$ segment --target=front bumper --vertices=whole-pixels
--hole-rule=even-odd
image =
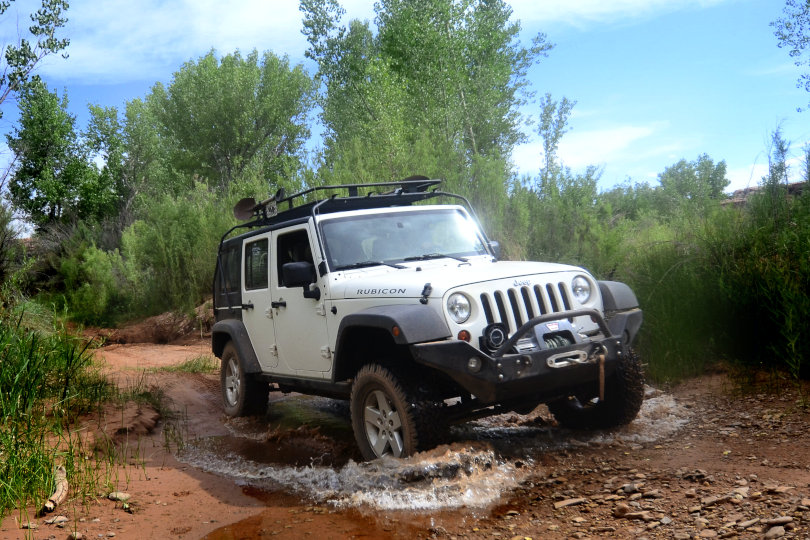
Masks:
[[[444,373],[483,404],[505,403],[528,397],[539,402],[566,396],[593,383],[594,395],[598,395],[601,382],[612,374],[628,343],[641,324],[642,314],[640,308],[613,314],[608,324],[596,310],[581,310],[555,313],[534,318],[519,328],[508,341],[495,352],[488,354],[461,340],[448,340],[411,345],[412,356],[419,363]],[[600,334],[585,341],[567,346],[518,354],[510,353],[518,339],[539,324],[584,315],[590,316],[600,327]],[[479,358],[480,370],[474,371],[468,367],[471,358]]]

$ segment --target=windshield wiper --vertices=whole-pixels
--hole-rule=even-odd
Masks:
[[[339,266],[335,268],[336,271],[349,269],[353,269],[374,266],[383,265],[398,269],[403,269],[407,267],[398,264],[389,262],[373,260],[363,261]]]
[[[440,253],[430,253],[417,256],[406,257],[403,261],[410,261],[425,260],[441,258],[449,258],[457,260],[465,263],[469,260],[463,257]]]

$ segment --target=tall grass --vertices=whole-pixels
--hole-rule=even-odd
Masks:
[[[93,368],[89,351],[63,332],[47,336],[13,324],[1,324],[0,329],[0,520],[15,509],[22,510],[29,506],[40,507],[50,494],[53,487],[53,471],[58,464],[65,467],[74,490],[77,494],[94,493],[93,489],[104,478],[99,472],[104,463],[86,459],[91,450],[83,447],[82,439],[71,425],[78,416],[94,409],[114,395],[114,388]]]

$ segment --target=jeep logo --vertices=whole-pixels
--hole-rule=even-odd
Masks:
[[[531,285],[531,280],[525,279],[527,280],[521,280],[515,279],[513,285],[514,287],[529,286]]]

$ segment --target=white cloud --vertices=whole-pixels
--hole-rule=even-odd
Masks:
[[[279,55],[288,54],[293,63],[302,62],[308,45],[301,31],[303,18],[296,0],[140,0],[136,3],[129,0],[79,0],[72,2],[67,14],[69,21],[63,33],[72,40],[68,48],[69,58],[48,57],[42,65],[41,73],[47,77],[54,77],[69,82],[105,84],[125,83],[137,80],[165,80],[185,62],[200,57],[213,48],[220,54],[230,53],[237,49],[246,52],[256,49],[260,51],[270,50]],[[373,3],[369,0],[344,1],[347,17],[373,20]],[[35,4],[32,0],[20,0],[19,13],[28,13]]]
[[[704,8],[719,4],[729,0],[577,0],[557,1],[513,0],[511,4],[513,8],[515,18],[527,23],[565,23],[577,27],[582,27],[595,22],[613,22],[621,20],[636,19],[692,8]]]
[[[590,165],[604,166],[609,165],[613,168],[624,165],[629,172],[636,164],[653,158],[673,155],[682,147],[679,143],[670,141],[656,144],[655,137],[669,125],[665,122],[654,122],[644,125],[625,125],[582,131],[572,131],[565,134],[559,145],[558,154],[560,163],[576,171],[581,170]],[[542,141],[535,139],[518,146],[513,151],[512,159],[520,174],[536,175],[539,170],[543,152]]]

